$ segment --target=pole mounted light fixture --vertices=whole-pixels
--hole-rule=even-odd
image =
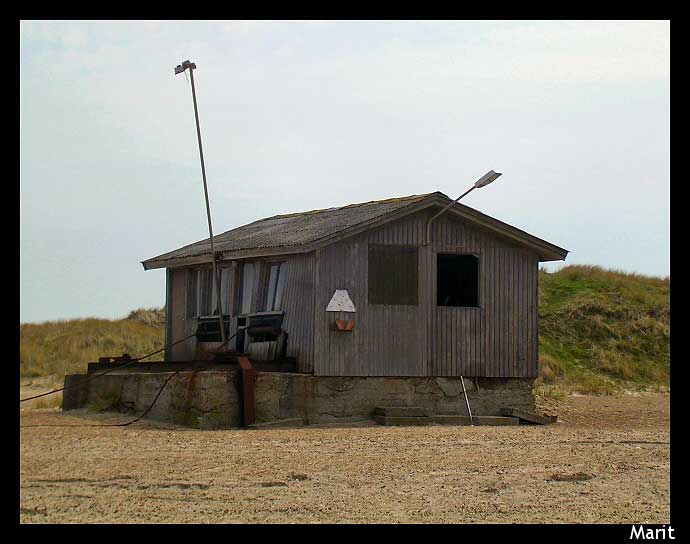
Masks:
[[[222,309],[221,288],[216,263],[216,255],[214,243],[209,199],[204,161],[198,111],[197,104],[193,72],[196,68],[196,64],[187,60],[174,67],[175,76],[188,70],[189,68],[195,117],[200,157],[205,198],[209,233],[210,246],[212,258],[213,275],[216,292],[216,297],[217,301],[216,310],[218,314],[220,329],[221,341],[225,344],[226,338],[222,314]]]
[[[196,65],[188,60],[187,60],[182,63],[176,66],[174,70],[175,71],[175,75],[177,75],[183,72],[187,69],[189,68],[191,72],[191,70],[196,69]]]
[[[474,183],[474,187],[479,188],[483,187],[491,183],[503,174],[491,170]]]
[[[474,185],[452,202],[447,205],[440,211],[428,220],[427,224],[425,245],[429,245],[431,237],[430,235],[431,227],[431,223],[455,204],[462,198],[474,190],[488,185],[497,179],[502,173],[495,172],[494,170],[491,170],[476,181]]]

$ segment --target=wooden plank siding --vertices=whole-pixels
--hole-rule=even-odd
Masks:
[[[166,312],[165,333],[164,344],[165,348],[164,355],[164,360],[169,361],[172,354],[171,345],[173,341],[172,336],[172,324],[173,322],[171,305],[172,301],[172,297],[171,292],[173,283],[172,282],[172,277],[173,271],[170,269],[166,269],[166,285],[165,308]]]
[[[427,219],[434,212],[426,210],[318,250],[315,263],[314,352],[314,374],[328,376],[418,376],[423,375],[497,377],[537,377],[537,313],[536,286],[538,259],[536,254],[488,231],[450,215],[441,216],[432,224],[431,245],[423,246]],[[368,279],[368,244],[414,245],[418,247],[418,305],[367,305]],[[479,308],[437,307],[436,302],[436,261],[438,253],[464,253],[477,255],[479,262]],[[324,309],[336,289],[347,289],[357,311],[348,315],[328,314]],[[345,333],[331,330],[330,324],[336,318],[356,319],[355,331]]]
[[[196,330],[189,325],[191,325],[187,317],[187,269],[169,269],[169,274],[166,276],[172,281],[172,285],[169,289],[170,296],[168,302],[167,315],[166,319],[169,320],[169,327],[171,338],[169,342],[172,344],[189,335]],[[196,348],[196,339],[192,338],[184,342],[177,344],[171,348],[170,353],[166,360],[175,361],[188,361],[192,359]]]
[[[314,253],[310,254],[289,256],[285,259],[286,267],[286,280],[281,308],[285,313],[283,328],[288,333],[287,356],[297,358],[297,371],[311,373],[313,369],[313,352],[314,318],[313,310],[314,302]]]

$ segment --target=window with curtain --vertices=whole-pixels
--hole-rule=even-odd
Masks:
[[[197,303],[198,297],[198,270],[194,269],[187,269],[187,276],[186,299],[186,317],[191,318],[198,316],[198,307]]]
[[[198,316],[207,316],[212,314],[211,308],[212,294],[214,287],[212,276],[212,269],[201,269],[199,272],[198,309]]]
[[[267,283],[265,291],[264,311],[276,311],[281,309],[283,295],[285,283],[285,262],[278,263],[271,263],[269,272],[267,278]]]
[[[213,277],[213,270],[209,268],[202,268],[198,269],[190,269],[187,273],[187,280],[186,313],[188,318],[213,315],[217,315],[217,293]],[[230,269],[226,268],[220,268],[221,305],[224,314],[229,314],[229,303]]]
[[[230,303],[229,296],[230,292],[231,270],[230,268],[221,268],[221,296],[222,310],[223,314],[230,314]]]
[[[241,268],[240,290],[238,298],[239,302],[238,309],[238,314],[246,314],[251,312],[252,301],[256,271],[256,263],[252,262],[244,262]]]

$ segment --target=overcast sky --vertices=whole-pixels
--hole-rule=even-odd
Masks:
[[[208,236],[190,87],[184,75],[173,76],[173,66],[188,58],[197,63],[195,78],[215,232],[219,233],[266,216],[439,190],[454,198],[490,168],[505,173],[495,184],[470,194],[463,203],[570,250],[566,263],[584,263],[654,275],[668,276],[670,264],[670,26],[668,22],[465,21],[461,22],[245,22],[25,22],[20,22],[20,320],[24,322],[88,316],[119,317],[138,307],[164,305],[164,271],[143,271],[140,261]]]

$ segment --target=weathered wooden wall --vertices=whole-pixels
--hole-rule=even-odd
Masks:
[[[196,324],[186,318],[186,291],[187,269],[169,269],[166,277],[173,283],[168,289],[167,316],[169,336],[166,340],[166,344],[170,345],[194,332]],[[191,361],[196,350],[196,339],[192,338],[177,344],[166,350],[166,360],[175,361]]]
[[[448,214],[440,217],[432,225],[432,244],[423,246],[426,220],[434,212],[429,210],[394,222],[316,251],[316,303],[314,309],[315,332],[314,343],[314,372],[318,375],[416,376],[420,375],[502,377],[534,377],[537,373],[537,255],[505,239]],[[367,305],[367,249],[369,243],[419,246],[419,289],[417,306]],[[445,253],[473,253],[479,257],[479,308],[436,307],[436,254]],[[326,313],[325,308],[335,289],[347,289],[358,312],[341,316]],[[331,330],[330,324],[336,317],[355,318],[355,331],[345,333]]]
[[[283,302],[285,314],[284,328],[289,333],[287,355],[298,359],[298,371],[328,376],[432,376],[537,377],[538,341],[537,302],[538,256],[502,237],[449,214],[442,215],[433,224],[430,246],[424,246],[426,221],[436,210],[426,210],[306,254],[285,256],[287,277]],[[368,246],[372,244],[415,245],[419,248],[418,302],[416,306],[367,304]],[[479,308],[436,307],[436,258],[438,253],[468,253],[477,255],[479,260]],[[186,269],[171,269],[168,277],[172,283],[168,291],[169,343],[192,333],[196,327],[196,319],[186,319]],[[326,313],[325,309],[335,289],[346,289],[356,307],[356,313]],[[169,360],[192,360],[197,342],[193,339],[172,348]],[[353,332],[337,332],[330,329],[335,318],[356,319]],[[257,285],[252,310],[261,310],[261,290]],[[236,294],[236,274],[231,274],[231,308]],[[237,329],[234,316],[231,322],[231,334]]]
[[[282,307],[285,312],[283,327],[288,335],[288,341],[287,356],[297,358],[297,371],[302,372],[313,372],[313,346],[314,324],[313,318],[314,292],[314,254],[292,255],[286,258],[286,281]]]

